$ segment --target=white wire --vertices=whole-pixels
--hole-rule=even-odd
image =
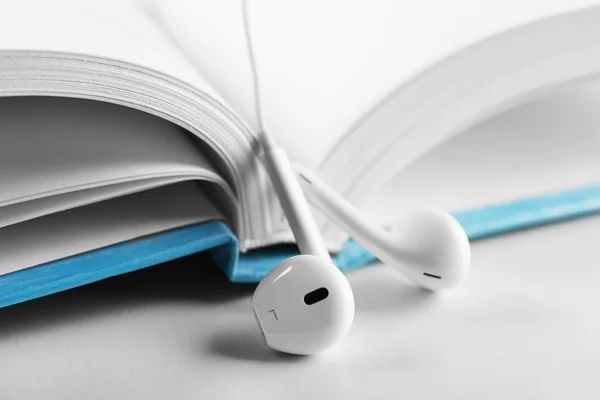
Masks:
[[[278,147],[274,139],[266,129],[262,114],[262,108],[260,88],[260,80],[254,50],[248,11],[247,0],[242,0],[242,6],[244,26],[247,48],[249,56],[254,92],[255,112],[260,131],[258,134],[263,149],[274,149]]]

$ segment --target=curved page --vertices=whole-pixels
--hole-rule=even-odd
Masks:
[[[505,0],[501,1],[457,0],[450,1],[436,0],[405,1],[387,0],[360,1],[326,0],[286,1],[266,0],[250,2],[257,59],[262,78],[261,83],[266,121],[293,158],[312,168],[322,165],[337,165],[339,161],[329,159],[329,154],[344,154],[348,148],[338,148],[340,139],[355,134],[349,129],[381,99],[383,104],[390,101],[386,94],[403,84],[412,84],[414,78],[426,69],[459,51],[490,36],[536,21],[599,4],[598,0]],[[400,120],[411,115],[410,103],[394,109],[394,118]],[[458,66],[470,75],[477,71],[477,65],[466,63]],[[399,135],[403,133],[390,124],[388,135]],[[373,138],[361,142],[356,148],[372,143]],[[450,74],[444,83],[452,85],[454,77]],[[498,57],[513,57],[510,52],[501,52]],[[436,82],[432,90],[440,90],[442,84]],[[553,39],[542,40],[544,44],[553,45]],[[342,171],[348,167],[346,163],[339,166]],[[354,172],[347,179],[352,180]]]
[[[215,98],[220,97],[210,84],[171,44],[156,27],[147,13],[143,12],[145,2],[132,0],[79,1],[74,0],[18,0],[2,6],[5,11],[0,13],[0,50],[31,50],[76,53],[85,54],[114,59],[144,66],[172,76],[191,84]]]
[[[0,229],[0,275],[8,273],[140,237],[184,226],[211,220],[223,219],[222,215],[210,201],[200,186],[192,182],[186,182],[117,198],[23,222]]]
[[[215,182],[226,188],[227,186],[189,133],[163,119],[129,108],[100,102],[77,99],[42,97],[21,97],[17,98],[0,98],[0,189],[0,206],[8,205],[73,191],[154,178],[172,178],[193,176]]]
[[[260,127],[256,112],[255,91],[243,17],[243,0],[212,1],[202,0],[158,0],[149,3],[145,10],[160,31],[190,62],[195,68],[208,78],[213,85],[232,107],[256,133]]]
[[[155,178],[102,186],[89,189],[75,191],[52,196],[48,196],[33,200],[21,202],[6,206],[0,207],[0,228],[47,215],[98,202],[163,186],[183,180],[180,178]]]
[[[546,195],[560,196],[561,192],[597,188],[600,181],[600,159],[598,155],[600,148],[600,115],[597,111],[597,106],[600,102],[600,83],[581,85],[506,112],[458,135],[432,150],[398,173],[366,202],[365,206],[372,218],[381,223],[389,222],[400,212],[414,207],[431,206],[454,212],[459,211],[485,210],[494,204],[509,204],[519,199],[531,199]],[[572,204],[563,204],[558,207],[551,203],[553,215],[560,216],[573,208]],[[598,207],[597,197],[586,200],[585,208]]]

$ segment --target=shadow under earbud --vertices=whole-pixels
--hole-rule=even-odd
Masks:
[[[268,347],[261,335],[257,326],[252,326],[236,327],[215,335],[209,342],[209,351],[216,356],[237,360],[282,363],[296,363],[308,360],[307,356],[294,355],[278,352]]]

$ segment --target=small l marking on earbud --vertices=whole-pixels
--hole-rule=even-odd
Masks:
[[[278,318],[276,314],[274,309],[272,309],[268,311],[268,313],[272,312],[277,322],[278,320]]]
[[[425,276],[432,277],[432,278],[441,279],[441,276],[436,275],[428,273],[427,274],[426,272],[422,274]]]

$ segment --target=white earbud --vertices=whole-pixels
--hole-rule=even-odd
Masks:
[[[284,150],[278,147],[266,129],[261,114],[259,77],[254,58],[246,1],[243,0],[243,17],[254,88],[256,119],[260,128],[259,139],[264,152],[261,158],[273,184],[274,188],[302,255],[285,260],[272,269],[258,286],[252,298],[252,306],[259,326],[268,345],[274,349],[288,353],[306,355],[324,350],[336,343],[346,335],[352,324],[354,316],[354,299],[349,283],[341,272],[333,265],[303,192]]]
[[[312,255],[300,255],[285,260],[270,271],[257,288],[252,299],[252,305],[259,325],[269,346],[274,349],[288,353],[307,355],[327,349],[346,335],[352,325],[354,313],[354,303],[352,291],[345,277],[331,262]]]
[[[286,353],[306,355],[324,350],[336,343],[345,336],[351,327],[354,315],[354,300],[351,288],[344,275],[333,265],[295,174],[284,151],[276,146],[269,134],[262,134],[264,152],[262,160],[271,178],[274,188],[302,254],[285,260],[274,267],[260,283],[252,298],[252,304],[258,324],[268,345],[272,348]]]
[[[295,168],[300,178],[308,200],[324,213],[331,221],[342,229],[374,255],[385,263],[397,269],[418,285],[431,290],[439,290],[453,287],[459,284],[468,274],[471,256],[469,240],[460,224],[449,214],[441,210],[432,208],[418,209],[395,223],[393,231],[388,232],[370,222],[355,208],[310,171],[297,164]]]

